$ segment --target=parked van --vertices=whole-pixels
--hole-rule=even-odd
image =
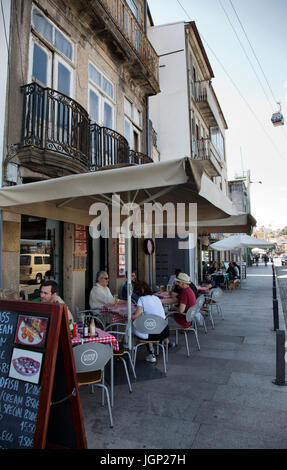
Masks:
[[[35,281],[38,285],[45,277],[45,276],[50,274],[51,266],[50,256],[46,254],[30,254],[20,254],[20,282]]]

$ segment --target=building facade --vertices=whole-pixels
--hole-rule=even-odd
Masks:
[[[160,83],[161,93],[150,98],[150,113],[154,128],[157,134],[157,146],[161,160],[179,158],[186,156],[192,159],[195,172],[209,179],[211,191],[215,195],[219,190],[223,196],[228,196],[227,171],[225,144],[225,133],[227,126],[224,116],[212,85],[214,74],[196,26],[195,22],[179,22],[149,28],[149,36],[152,43],[159,56],[160,64]],[[178,241],[167,239],[159,242],[159,255],[157,259],[157,268],[160,283],[166,283],[169,275],[176,266],[190,273],[192,278],[196,281],[200,278],[202,242],[201,234],[193,234],[193,239],[189,241],[192,248],[182,251],[177,249]]]
[[[12,0],[10,8],[11,24],[9,38],[10,42],[7,86],[2,88],[6,90],[7,100],[5,111],[5,141],[3,147],[3,186],[30,183],[68,175],[130,165],[140,165],[152,162],[150,155],[152,134],[148,111],[148,97],[159,92],[158,57],[147,37],[148,12],[146,0],[92,0],[88,1],[68,0]],[[116,293],[124,279],[117,279],[115,265],[116,244],[114,240],[90,240],[87,228],[50,219],[38,219],[31,216],[19,216],[3,210],[2,235],[2,264],[3,286],[18,289],[20,282],[19,254],[25,250],[27,238],[36,242],[29,247],[31,252],[45,251],[47,246],[43,241],[50,241],[51,270],[48,274],[59,282],[61,293],[71,309],[85,306],[89,290],[96,279],[96,272],[100,269],[107,269],[110,274],[112,291]],[[141,277],[145,276],[145,258],[142,250],[135,246],[136,260]]]

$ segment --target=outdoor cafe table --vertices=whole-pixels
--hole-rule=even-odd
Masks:
[[[82,344],[88,342],[97,342],[107,344],[111,344],[113,348],[113,350],[118,351],[119,349],[119,345],[117,339],[112,335],[98,328],[96,328],[96,333],[97,331],[98,335],[94,337],[83,338],[82,336],[78,335],[71,340],[73,346],[77,344]]]
[[[123,322],[123,318],[119,313],[120,310],[126,314],[128,313],[128,303],[125,301],[121,301],[117,304],[106,304],[102,307],[101,312],[101,314],[106,314],[108,313],[112,315],[111,321],[112,323]],[[132,303],[131,308],[132,314],[135,310],[136,308],[137,307],[133,304]]]

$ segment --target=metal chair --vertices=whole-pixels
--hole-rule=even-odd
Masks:
[[[112,362],[113,355],[112,346],[108,344],[98,343],[85,343],[80,345],[76,345],[73,350],[78,383],[79,386],[88,385],[92,386],[92,393],[94,393],[94,386],[102,388],[102,405],[104,405],[104,391],[106,394],[110,423],[110,427],[113,427],[113,421],[108,387],[104,383],[104,371],[105,365],[111,360]]]
[[[204,296],[200,296],[197,300],[196,304],[188,309],[185,315],[187,322],[191,322],[190,327],[183,327],[180,325],[171,325],[168,327],[172,330],[175,330],[176,334],[176,344],[178,344],[178,331],[182,331],[184,333],[187,352],[187,356],[190,357],[190,351],[188,341],[187,333],[190,331],[194,333],[196,339],[198,350],[200,350],[200,345],[198,335],[197,323],[200,316],[203,321],[203,325],[206,331],[205,321],[200,312],[200,308],[203,306],[204,298],[202,299],[200,298]],[[167,317],[173,314],[175,312],[170,312]]]
[[[126,376],[129,388],[130,393],[132,392],[132,388],[131,384],[128,370],[126,362],[123,356],[127,355],[135,380],[136,376],[134,365],[129,351],[125,344],[127,343],[126,339],[128,335],[128,323],[112,323],[105,328],[105,331],[107,331],[114,336],[115,336],[118,341],[119,345],[119,351],[113,351],[114,358],[119,359],[123,363]],[[120,331],[118,328],[124,327],[124,331]],[[110,328],[116,328],[113,330]]]
[[[105,324],[103,316],[100,313],[100,309],[92,309],[82,310],[77,307],[75,309],[76,314],[76,318],[77,324],[80,320],[82,315],[87,316],[89,317],[87,318],[94,318],[95,322],[97,327],[104,330],[105,328]]]
[[[146,334],[160,334],[168,325],[168,321],[160,316],[154,315],[147,315],[143,314],[134,320],[133,325],[136,330],[141,333]],[[133,348],[134,353],[133,362],[135,368],[136,361],[137,351],[140,346],[150,343],[158,345],[162,350],[164,372],[166,376],[167,371],[166,362],[166,355],[164,346],[160,340],[142,339],[136,336],[137,344]],[[166,341],[166,351],[168,351],[168,345]]]
[[[216,308],[218,315],[222,315],[221,316],[223,320],[224,318],[223,312],[218,299],[222,296],[223,292],[222,289],[218,288],[214,288],[216,289],[212,289],[210,293],[210,301],[209,306],[212,313],[213,308]]]

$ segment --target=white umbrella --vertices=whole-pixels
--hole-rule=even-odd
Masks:
[[[223,239],[210,245],[212,249],[220,251],[230,251],[240,249],[241,253],[241,264],[240,277],[242,281],[242,248],[270,248],[274,247],[274,243],[269,242],[263,239],[259,239],[245,234],[240,234],[238,235],[234,235]]]
[[[270,248],[274,247],[274,243],[269,242],[263,239],[259,239],[245,234],[240,234],[238,235],[234,235],[223,239],[210,245],[212,249],[220,251],[225,251],[234,250],[240,248]]]

